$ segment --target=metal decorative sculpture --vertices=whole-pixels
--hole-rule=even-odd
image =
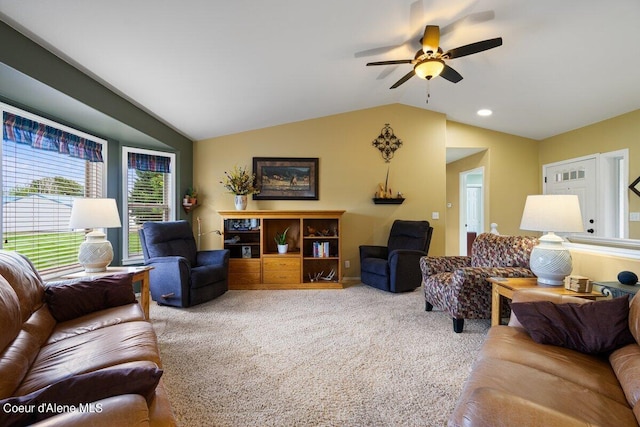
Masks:
[[[399,149],[403,144],[401,140],[395,136],[393,130],[387,122],[379,135],[376,139],[372,141],[372,145],[380,151],[385,162],[389,163],[392,158],[393,158],[395,151]]]

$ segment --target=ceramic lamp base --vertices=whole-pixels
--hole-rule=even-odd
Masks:
[[[113,249],[111,243],[106,239],[106,235],[99,231],[92,231],[86,235],[86,240],[80,245],[78,259],[80,264],[84,268],[85,272],[91,273],[96,272],[103,272],[113,259]]]
[[[551,286],[560,286],[564,285],[564,278],[572,273],[572,260],[570,252],[563,246],[563,238],[552,233],[543,236],[539,239],[540,243],[532,249],[530,260],[530,267],[532,271],[538,278],[538,283],[542,285]]]

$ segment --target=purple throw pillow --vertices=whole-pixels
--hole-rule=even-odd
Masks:
[[[511,307],[519,321],[535,342],[542,344],[549,344],[568,348],[589,354],[600,354],[609,352],[635,341],[628,327],[629,301],[628,296],[591,302],[583,304],[570,303],[556,304],[549,301],[518,302],[512,303]]]
[[[138,366],[122,368],[107,368],[92,372],[69,377],[26,395],[7,398],[0,400],[0,425],[8,427],[29,425],[50,417],[59,413],[61,407],[74,408],[78,410],[100,410],[99,406],[90,404],[109,397],[127,394],[140,394],[150,403],[155,394],[155,390],[161,378],[163,371],[156,366]]]
[[[90,313],[108,308],[132,303],[136,301],[132,286],[132,273],[98,276],[94,278],[61,282],[48,285],[45,290],[45,298],[51,312],[56,321],[61,322],[79,317]]]

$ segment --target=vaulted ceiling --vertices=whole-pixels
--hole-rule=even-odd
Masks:
[[[238,0],[234,1],[80,0],[0,0],[0,19],[194,141],[223,135],[391,103],[400,103],[443,113],[451,120],[530,138],[541,139],[640,108],[640,42],[640,3],[636,0],[601,1],[515,0]],[[389,87],[411,69],[411,65],[365,67],[366,62],[413,58],[426,23],[448,29],[439,42],[445,50],[488,38],[503,37],[503,46],[447,62],[465,78],[456,85],[439,77],[429,82],[415,77],[393,91]],[[482,107],[494,110],[491,117],[478,117],[476,111]]]

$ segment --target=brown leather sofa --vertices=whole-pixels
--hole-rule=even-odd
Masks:
[[[543,426],[547,427],[588,426],[637,426],[640,413],[640,347],[637,343],[640,336],[640,299],[636,298],[630,302],[628,321],[631,342],[605,355],[591,355],[560,346],[535,343],[513,312],[508,325],[493,326],[490,330],[449,421],[448,426]],[[573,297],[550,296],[534,290],[517,292],[512,302],[524,302],[547,300],[556,303],[573,302],[583,304],[586,300]],[[597,320],[603,322],[611,322],[605,318]]]
[[[161,378],[161,363],[155,333],[132,293],[130,274],[85,280],[57,282],[45,285],[29,261],[15,252],[0,251],[0,425],[91,426],[171,426],[176,424]]]

